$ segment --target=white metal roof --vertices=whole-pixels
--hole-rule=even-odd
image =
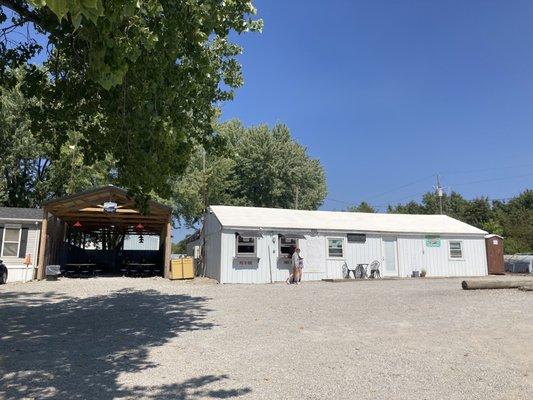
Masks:
[[[487,232],[447,216],[443,215],[420,215],[348,212],[326,211],[315,211],[269,208],[223,206],[211,206],[210,208],[223,226],[235,228],[290,229],[338,231],[411,233],[444,234],[466,234],[485,235]]]

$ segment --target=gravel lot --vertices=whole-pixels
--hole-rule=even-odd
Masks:
[[[94,279],[3,285],[0,290],[0,398],[108,399],[123,398],[172,399],[213,399],[223,398],[262,399],[533,399],[533,293],[514,290],[462,291],[459,279],[390,280],[341,283],[312,282],[299,285],[217,285],[205,280],[190,282],[172,282],[161,279],[98,278]]]

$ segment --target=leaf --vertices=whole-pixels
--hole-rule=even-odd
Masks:
[[[78,29],[81,24],[83,17],[81,13],[78,13],[72,17],[72,23],[75,29]]]
[[[58,18],[60,20],[67,14],[68,10],[67,1],[63,0],[45,0],[46,6],[51,9],[51,10]]]

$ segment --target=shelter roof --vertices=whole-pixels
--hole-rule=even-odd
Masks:
[[[127,190],[111,185],[96,188],[72,195],[63,197],[48,201],[43,204],[44,209],[69,224],[80,223],[83,230],[88,231],[97,231],[105,228],[112,227],[116,230],[126,233],[137,232],[136,225],[141,224],[145,233],[155,233],[159,234],[169,221],[172,209],[166,205],[149,200],[146,211],[142,211],[136,206],[134,198],[128,194]],[[113,202],[117,204],[116,212],[107,212],[104,207],[105,202]]]

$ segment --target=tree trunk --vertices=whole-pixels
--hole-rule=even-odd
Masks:
[[[505,289],[518,288],[524,286],[528,286],[533,285],[533,279],[526,279],[522,280],[468,280],[462,281],[462,288],[465,290],[488,289]]]

